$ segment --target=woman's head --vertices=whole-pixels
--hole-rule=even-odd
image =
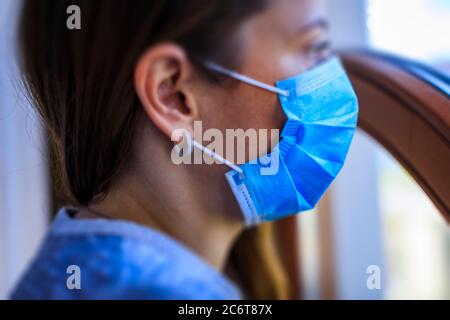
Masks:
[[[201,121],[203,130],[216,129],[223,133],[228,129],[281,129],[286,121],[276,95],[220,76],[205,68],[203,61],[208,60],[270,84],[308,69],[321,59],[326,49],[326,29],[319,0],[172,0],[168,1],[120,0],[26,0],[21,23],[20,38],[23,68],[26,85],[49,132],[52,150],[65,192],[75,203],[85,205],[102,200],[129,174],[142,180],[141,193],[156,201],[160,198],[183,197],[201,203],[213,214],[241,219],[239,210],[223,176],[227,169],[221,166],[176,166],[171,162],[172,132],[181,128],[193,132],[194,121]],[[81,10],[81,30],[70,30],[65,26],[69,15],[66,10],[71,5],[78,5]],[[170,202],[162,203],[170,210]]]
[[[235,85],[228,80],[214,77],[201,64],[201,59],[207,59],[249,75],[267,83],[271,83],[301,71],[313,64],[323,38],[321,16],[315,1],[303,0],[288,0],[210,1],[196,0],[148,1],[144,0],[122,1],[62,1],[25,1],[20,37],[23,55],[24,73],[33,98],[56,146],[55,152],[64,173],[69,195],[79,203],[86,204],[107,192],[116,175],[127,166],[130,159],[152,159],[132,152],[142,153],[146,144],[155,144],[157,139],[166,139],[169,143],[172,130],[179,128],[191,129],[195,120],[202,121],[203,129],[216,128],[220,130],[240,128],[281,128],[285,119],[276,96],[245,85]],[[81,10],[81,30],[69,30],[66,26],[68,6],[77,4]],[[152,138],[143,127],[155,127],[158,136]]]

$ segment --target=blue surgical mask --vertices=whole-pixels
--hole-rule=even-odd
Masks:
[[[275,220],[314,208],[322,196],[339,173],[344,163],[356,129],[358,116],[358,104],[355,92],[339,59],[334,56],[311,70],[294,77],[277,82],[275,87],[265,84],[212,63],[206,63],[210,69],[279,95],[282,108],[288,119],[282,131],[280,142],[265,158],[238,166],[234,165],[195,142],[193,146],[201,149],[233,169],[225,175],[243,214],[246,226],[251,226],[264,222]],[[268,156],[279,161],[276,172],[270,172],[267,167]]]

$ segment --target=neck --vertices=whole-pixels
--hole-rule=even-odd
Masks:
[[[195,169],[183,167],[157,169],[142,175],[135,173],[128,173],[118,181],[103,200],[92,204],[87,208],[83,210],[85,215],[100,213],[113,219],[121,219],[135,222],[163,232],[179,241],[194,251],[210,264],[219,270],[223,270],[230,250],[236,238],[242,229],[242,222],[235,214],[233,218],[228,211],[237,212],[236,205],[232,200],[225,204],[213,199],[212,195],[205,188],[205,181],[196,181],[192,176]],[[225,179],[216,181],[223,184]],[[225,185],[224,190],[230,192]],[[161,171],[166,173],[161,177]]]

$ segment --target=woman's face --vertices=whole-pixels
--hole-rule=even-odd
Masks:
[[[217,147],[216,137],[197,137],[194,129],[196,121],[201,121],[202,134],[211,129],[222,134],[222,150],[213,150],[231,162],[238,164],[250,161],[269,152],[277,143],[277,135],[272,135],[271,129],[282,129],[286,120],[277,95],[240,82],[224,82],[219,84],[196,72],[183,50],[177,46],[160,44],[144,54],[137,66],[135,75],[136,89],[147,116],[143,118],[144,133],[134,152],[143,163],[154,163],[151,167],[139,168],[139,175],[144,174],[153,182],[160,175],[162,180],[178,180],[172,185],[181,185],[181,179],[187,180],[190,187],[195,180],[197,186],[189,188],[199,194],[202,202],[206,202],[211,211],[234,211],[235,202],[223,174],[230,169],[223,165],[183,166],[183,176],[189,175],[190,179],[180,178],[175,175],[175,167],[163,168],[154,168],[159,163],[168,163],[165,154],[169,140],[176,129],[188,130],[194,133],[194,139],[208,147],[213,144]],[[278,81],[299,74],[312,67],[327,54],[327,27],[321,0],[270,0],[267,8],[244,21],[236,32],[234,42],[236,71],[266,84],[273,85]],[[237,132],[246,132],[250,129],[256,133],[257,143],[243,137],[243,144],[233,139]],[[159,151],[155,147],[155,137],[158,133],[164,144]],[[226,138],[231,129],[233,142]],[[161,172],[172,172],[171,178]],[[154,126],[147,125],[150,117]],[[155,134],[153,127],[160,129]],[[204,197],[205,191],[208,197]]]
[[[272,0],[266,10],[252,17],[243,23],[237,34],[237,38],[241,46],[236,52],[236,58],[240,67],[237,72],[271,85],[278,81],[298,74],[312,67],[328,53],[327,27],[322,0]],[[197,92],[199,111],[199,117],[202,122],[203,131],[209,128],[219,129],[224,134],[226,129],[283,129],[285,118],[277,95],[240,82],[231,86],[220,86],[206,82],[196,87],[202,92]],[[249,161],[252,156],[248,149],[255,146],[247,145],[245,161]],[[271,145],[267,144],[267,149],[263,151],[259,150],[259,156],[269,151]],[[235,153],[235,159],[227,159],[233,162],[240,162]],[[267,141],[273,140],[268,132]],[[278,141],[272,141],[272,146]]]

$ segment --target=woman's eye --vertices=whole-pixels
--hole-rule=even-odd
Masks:
[[[326,40],[315,43],[310,49],[310,53],[312,58],[317,61],[321,61],[327,58],[331,53],[331,46],[329,41]]]

